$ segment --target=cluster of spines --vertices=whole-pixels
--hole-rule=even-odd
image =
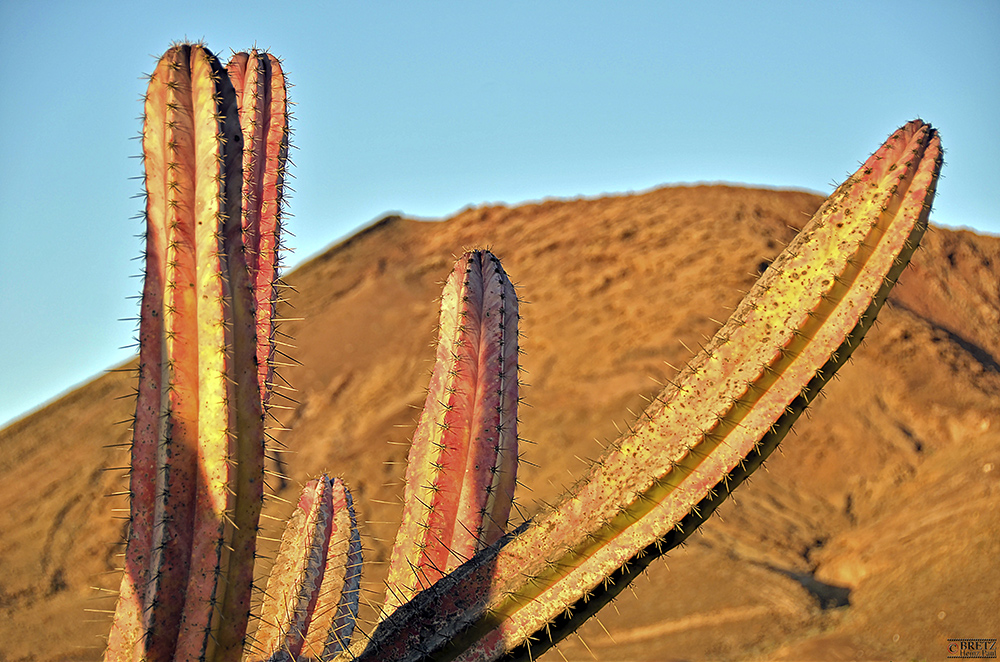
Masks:
[[[937,133],[918,120],[898,130],[828,202],[765,274],[719,333],[646,411],[641,420],[594,465],[587,478],[555,507],[501,548],[492,548],[397,611],[373,637],[358,659],[415,659],[420,655],[445,655],[450,659],[492,659],[531,640],[532,636],[599,593],[617,590],[610,578],[631,576],[628,563],[639,564],[683,540],[749,472],[764,460],[804,408],[859,343],[923,233],[941,162]],[[398,641],[408,641],[407,650],[392,649]],[[446,614],[451,628],[439,626]]]
[[[282,537],[281,546],[269,577],[261,608],[260,621],[248,660],[270,660],[307,658],[315,660],[329,660],[348,647],[356,622],[360,593],[361,545],[351,496],[341,480],[324,475],[307,483]]]
[[[403,518],[390,560],[384,616],[504,535],[510,512],[516,480],[518,456],[517,415],[518,393],[518,303],[514,288],[495,255],[487,251],[478,250],[465,253],[457,262],[443,289],[436,360],[422,413],[411,444],[406,475]]]

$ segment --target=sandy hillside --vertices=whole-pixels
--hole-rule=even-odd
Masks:
[[[768,462],[685,547],[659,561],[618,600],[543,659],[598,660],[944,660],[949,637],[1000,637],[1000,253],[1000,238],[933,228],[863,346]],[[527,440],[518,507],[525,518],[569,484],[631,418],[705,338],[822,201],[815,194],[719,186],[667,187],[636,195],[466,209],[442,223],[387,217],[290,273],[286,324],[295,363],[280,372],[298,390],[277,414],[287,429],[274,434],[290,448],[281,496],[292,499],[302,481],[323,470],[344,476],[354,494],[364,535],[366,600],[379,604],[384,566],[399,517],[400,476],[433,356],[439,285],[462,249],[486,245],[500,256],[521,297],[525,380],[521,432]],[[133,381],[128,371],[103,375],[44,409],[0,431],[0,662],[99,659],[118,577],[114,570],[126,499],[104,496],[122,490],[128,429]],[[266,514],[283,517],[288,506],[272,500]]]

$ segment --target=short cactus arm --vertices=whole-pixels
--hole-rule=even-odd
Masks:
[[[283,535],[280,549],[269,578],[261,609],[260,624],[254,636],[253,651],[247,660],[295,659],[303,656],[313,659],[328,659],[345,648],[352,634],[358,608],[361,557],[360,540],[350,495],[340,478],[331,480],[324,475],[306,485]]]
[[[411,445],[406,476],[403,518],[390,561],[384,616],[503,535],[512,505],[517,466],[518,343],[518,304],[514,288],[495,255],[478,249],[461,256],[449,277],[442,295],[437,357],[424,407]]]
[[[331,484],[333,519],[323,577],[316,605],[302,649],[302,654],[314,659],[329,660],[347,648],[354,633],[359,607],[362,554],[361,541],[351,494],[340,478],[333,478]]]
[[[593,467],[586,478],[551,511],[501,545],[492,547],[400,608],[353,651],[359,660],[494,660],[526,643],[537,631],[555,626],[569,632],[591,613],[586,601],[616,592],[631,578],[630,562],[639,564],[681,541],[774,448],[797,417],[860,342],[925,229],[941,160],[938,133],[916,120],[899,130],[833,195],[758,282],[722,329],[650,406],[632,432],[622,437]],[[532,655],[547,647],[544,635]]]

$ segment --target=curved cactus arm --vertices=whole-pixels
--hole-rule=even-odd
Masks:
[[[242,145],[235,94],[224,69],[204,46],[184,44],[169,48],[152,75],[145,104],[143,141],[146,175],[147,262],[140,323],[140,380],[132,447],[130,526],[123,583],[105,660],[239,659],[250,607],[251,576],[244,569],[253,566],[262,477],[263,444],[262,409],[256,375],[256,340],[253,299],[243,252],[240,218],[240,173]]]
[[[329,659],[346,648],[352,634],[357,615],[360,585],[361,548],[351,496],[339,478],[331,480],[324,475],[306,485],[283,535],[279,551],[270,575],[261,608],[260,624],[254,636],[254,650],[247,660]]]
[[[619,591],[631,577],[630,563],[641,564],[684,539],[777,444],[807,404],[860,343],[925,230],[941,161],[939,137],[930,126],[916,119],[896,132],[826,203],[760,279],[721,330],[648,408],[634,429],[620,439],[592,468],[587,477],[552,510],[505,542],[492,547],[398,609],[376,629],[367,645],[360,642],[352,651],[355,660],[493,660],[529,644],[535,633],[547,628],[554,639],[576,628],[591,612],[585,603]],[[527,653],[533,657],[552,644],[544,636]]]
[[[518,335],[518,306],[514,288],[496,257],[487,251],[478,250],[465,253],[456,263],[442,294],[437,357],[424,407],[413,438],[407,466],[403,519],[390,560],[384,616],[503,535],[511,509],[517,469]]]

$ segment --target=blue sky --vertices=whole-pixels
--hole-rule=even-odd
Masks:
[[[257,43],[283,58],[296,104],[290,229],[293,266],[389,210],[426,218],[443,218],[467,205],[640,190],[676,182],[725,181],[829,192],[896,128],[918,115],[940,129],[947,161],[932,220],[1000,234],[997,194],[1000,164],[1000,2],[699,2],[287,2],[279,12],[278,3],[0,0],[0,127],[0,344],[0,425],[130,357],[134,324],[115,320],[134,316],[141,224],[133,218],[141,209],[137,136],[144,80],[159,55],[176,39],[202,39],[221,56]]]

